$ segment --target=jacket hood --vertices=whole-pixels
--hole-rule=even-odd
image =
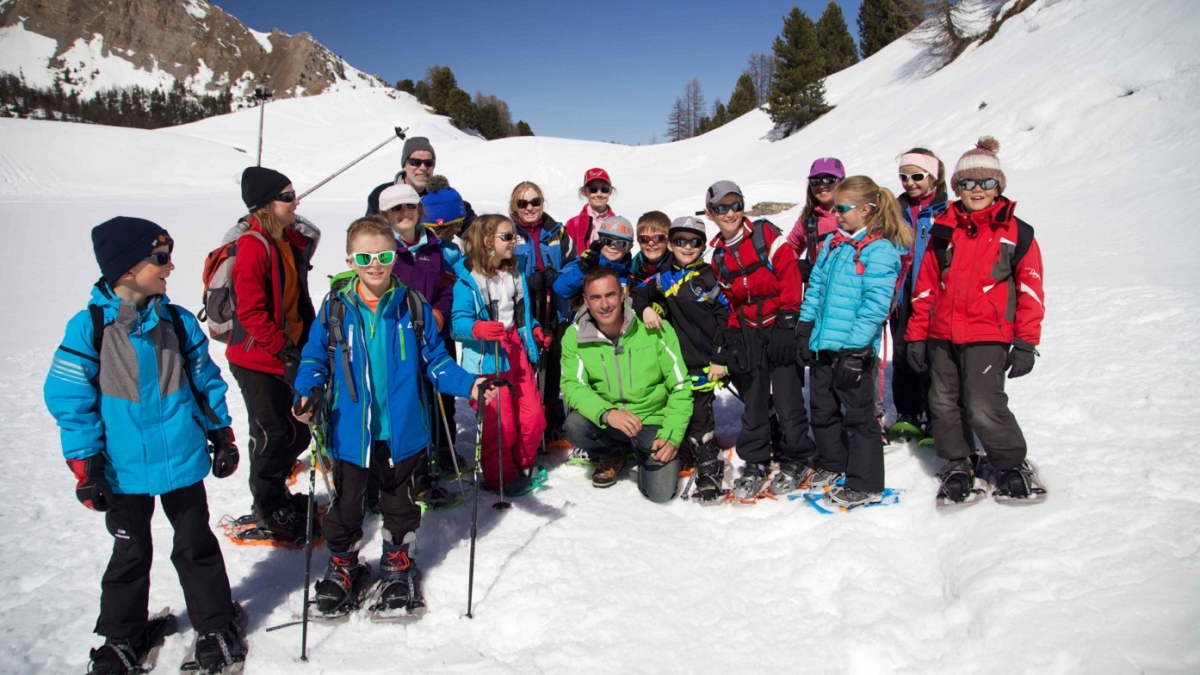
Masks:
[[[578,311],[574,320],[578,333],[577,341],[581,344],[588,342],[603,342],[608,343],[612,342],[598,327],[585,305]],[[621,336],[627,335],[635,330],[634,325],[636,318],[631,299],[626,297],[624,304],[624,312]]]

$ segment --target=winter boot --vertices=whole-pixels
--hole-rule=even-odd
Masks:
[[[712,439],[700,443],[692,442],[696,462],[695,469],[696,480],[695,497],[701,504],[709,504],[715,502],[724,497],[725,493],[722,486],[725,464],[719,457],[719,451]]]
[[[743,501],[750,501],[755,499],[765,483],[769,465],[747,462],[742,468],[740,477],[733,484],[733,498]]]
[[[814,491],[824,490],[835,485],[842,480],[843,474],[835,472],[822,468],[815,471],[809,479],[808,485],[808,489]]]
[[[381,578],[381,588],[377,611],[405,610],[410,614],[419,614],[424,612],[425,604],[420,585],[421,576],[419,570],[408,555],[409,543],[415,539],[415,534],[409,533],[401,544],[392,544],[389,537],[385,536],[380,566]]]
[[[626,458],[622,453],[612,457],[606,457],[599,460],[593,472],[592,479],[593,486],[597,488],[608,488],[615,484],[621,471],[624,467]]]
[[[195,648],[195,658],[201,673],[222,673],[230,666],[244,661],[246,656],[245,648],[242,642],[241,627],[235,622],[231,622],[227,627],[222,629],[203,633],[197,636]]]
[[[361,585],[361,577],[367,573],[366,567],[359,562],[357,550],[346,553],[332,553],[324,578],[316,583],[315,590],[318,611],[323,614],[337,614],[357,602],[356,591]]]
[[[950,460],[940,475],[941,481],[938,497],[953,503],[962,503],[971,493],[975,484],[975,472],[970,458]]]
[[[143,672],[143,664],[152,650],[162,645],[165,636],[175,632],[176,622],[174,615],[152,617],[146,624],[142,632],[130,638],[107,638],[103,646],[91,650],[88,675],[120,675]]]
[[[871,493],[863,492],[840,485],[831,488],[826,495],[830,502],[847,510],[861,506],[882,502],[882,493]]]
[[[1005,496],[1016,499],[1027,499],[1033,492],[1032,471],[1026,463],[1022,463],[1016,467],[1001,471],[996,481],[997,491]]]
[[[305,544],[307,533],[307,497],[303,496],[304,510],[296,510],[291,503],[273,512],[260,522],[256,538],[300,546]],[[314,512],[313,533],[314,541],[320,538],[320,530],[319,523]]]
[[[774,495],[784,495],[806,486],[809,480],[814,473],[813,469],[803,462],[789,461],[774,475],[770,485],[770,492]]]

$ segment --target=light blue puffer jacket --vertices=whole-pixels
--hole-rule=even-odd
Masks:
[[[901,265],[901,255],[907,251],[885,239],[878,239],[865,245],[859,254],[862,274],[855,260],[856,248],[850,241],[837,241],[846,235],[840,231],[828,236],[814,266],[801,308],[800,320],[815,322],[809,345],[815,351],[853,349],[871,345],[877,349],[884,325],[889,314]],[[851,238],[860,242],[868,235],[865,227]]]
[[[451,331],[453,339],[460,342],[462,347],[461,365],[463,369],[472,374],[495,374],[507,372],[512,369],[504,349],[499,350],[500,363],[497,367],[493,342],[479,340],[472,334],[476,321],[491,321],[488,303],[468,267],[468,259],[464,257],[456,264],[454,269],[457,279],[454,286]],[[539,325],[533,318],[527,299],[530,297],[524,274],[517,268],[514,275],[521,291],[522,299],[514,309],[514,322],[531,365],[536,363],[539,357],[538,348],[533,336],[533,328]]]

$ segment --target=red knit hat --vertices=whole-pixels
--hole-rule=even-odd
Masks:
[[[977,141],[975,148],[963,154],[956,166],[950,182],[952,188],[956,188],[959,179],[982,180],[988,178],[997,178],[1000,193],[1004,192],[1006,185],[1006,178],[997,155],[1000,148],[999,142],[991,136],[984,136]]]

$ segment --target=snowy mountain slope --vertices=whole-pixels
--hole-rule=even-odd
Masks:
[[[441,170],[481,212],[501,208],[513,183],[530,177],[547,189],[551,213],[563,220],[582,205],[573,191],[584,168],[605,165],[620,189],[613,206],[629,217],[657,207],[675,217],[699,208],[701,191],[714,179],[733,178],[756,200],[801,201],[808,164],[829,153],[894,189],[895,156],[915,144],[933,148],[950,165],[984,132],[1000,138],[1010,194],[1038,232],[1046,262],[1047,318],[1040,359],[1031,376],[1010,382],[1012,405],[1053,495],[1042,507],[1007,508],[988,502],[951,515],[932,509],[937,461],[927,451],[892,447],[887,456],[888,485],[908,490],[901,505],[825,517],[796,502],[769,502],[747,509],[645,504],[627,479],[608,491],[593,490],[582,470],[555,466],[548,487],[501,516],[481,500],[474,621],[465,618],[469,509],[431,514],[421,528],[420,547],[431,611],[421,623],[407,628],[358,622],[311,628],[309,664],[297,664],[299,628],[264,632],[300,612],[303,554],[225,546],[234,592],[252,614],[250,673],[315,672],[630,673],[772,671],[871,673],[1192,673],[1200,666],[1200,421],[1200,311],[1190,205],[1196,203],[1199,9],[1187,2],[1040,1],[1007,23],[992,41],[932,75],[919,49],[902,41],[828,81],[835,110],[793,138],[767,143],[768,119],[756,112],[697,140],[640,148],[546,138],[485,142],[463,136],[410,100],[360,92],[269,104],[265,163],[287,172],[302,190],[385,138],[396,123],[435,138]],[[109,540],[100,518],[77,505],[39,389],[66,319],[82,307],[96,271],[88,244],[88,228],[117,212],[149,217],[169,227],[178,244],[170,297],[195,308],[202,257],[240,213],[236,158],[252,162],[258,111],[248,111],[155,133],[12,120],[0,126],[0,275],[32,293],[6,293],[3,306],[15,328],[0,332],[0,442],[10,484],[0,492],[0,513],[10,525],[0,536],[0,627],[10,648],[0,654],[0,673],[82,672]],[[327,231],[312,278],[343,269],[340,233],[362,210],[366,192],[398,170],[398,142],[306,199],[300,210]],[[152,605],[183,605],[168,557],[169,525],[159,519]],[[232,480],[207,482],[214,518],[248,508],[244,465]],[[726,395],[718,403],[718,437],[733,440],[741,405]],[[191,637],[171,637],[159,665],[170,670]],[[236,391],[229,396],[239,435],[245,426],[244,407]],[[462,409],[460,450],[470,455],[470,414]],[[378,524],[369,523],[365,551],[378,556]],[[790,226],[797,208],[773,219]]]

